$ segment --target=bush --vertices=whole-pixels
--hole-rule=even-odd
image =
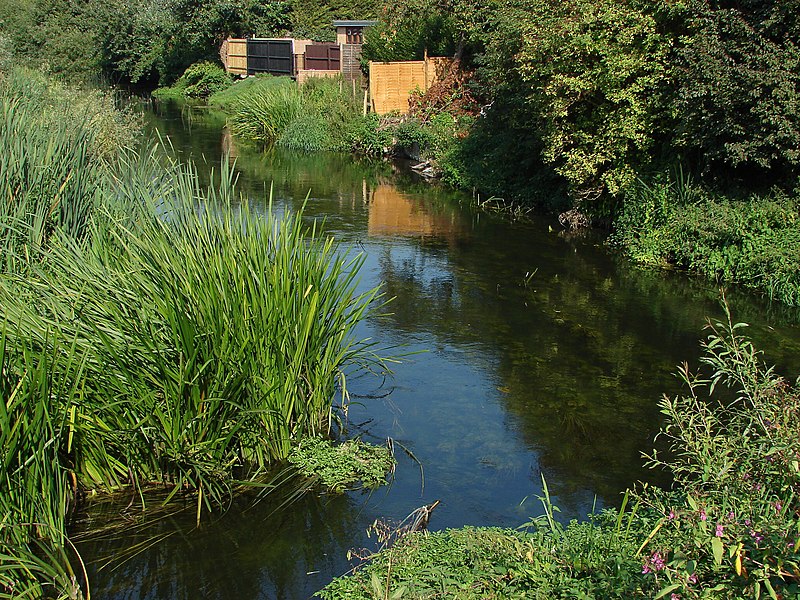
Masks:
[[[222,91],[230,87],[232,80],[222,67],[214,63],[204,61],[193,64],[188,68],[173,86],[166,88],[159,88],[153,92],[153,96],[160,99],[173,98],[196,98],[205,99],[214,94]]]
[[[388,128],[382,127],[380,117],[374,113],[368,113],[367,115],[359,116],[351,122],[346,134],[349,147],[353,152],[369,156],[379,156],[384,154],[392,147],[392,133]]]
[[[713,279],[738,283],[760,291],[772,298],[791,305],[800,305],[800,219],[797,214],[800,200],[777,191],[767,196],[752,196],[743,200],[733,200],[716,196],[691,183],[660,180],[650,186],[641,182],[627,195],[612,238],[635,261],[645,265],[678,267],[700,273]]]

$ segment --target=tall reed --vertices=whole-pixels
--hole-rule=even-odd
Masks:
[[[371,341],[355,337],[356,324],[383,305],[379,288],[360,292],[357,275],[364,259],[343,250],[301,215],[257,208],[236,194],[233,171],[225,161],[209,187],[201,186],[195,168],[171,162],[160,148],[145,154],[121,152],[115,163],[98,167],[87,150],[93,133],[88,123],[52,129],[36,116],[35,101],[22,93],[12,97],[0,88],[0,227],[4,264],[0,272],[0,323],[5,324],[0,353],[0,446],[4,480],[0,490],[0,594],[17,594],[22,587],[53,580],[65,595],[74,591],[66,556],[65,517],[77,490],[139,488],[158,481],[177,493],[194,492],[199,512],[224,504],[237,485],[264,477],[302,436],[325,433],[330,426],[337,389],[346,396],[347,373],[358,367],[383,368]],[[6,568],[6,556],[22,566]]]
[[[51,337],[52,353],[38,353],[25,348],[11,348],[4,329],[0,334],[0,491],[0,529],[0,598],[16,598],[37,597],[42,590],[52,596],[64,597],[77,592],[74,573],[67,556],[64,537],[66,512],[75,491],[68,469],[72,447],[72,424],[69,417],[80,395],[77,379],[69,383],[55,375],[64,370],[80,371],[79,360],[73,350]]]

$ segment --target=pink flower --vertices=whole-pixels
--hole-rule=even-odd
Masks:
[[[707,514],[705,510],[706,509],[701,508],[699,512],[699,516],[702,522],[707,520]]]
[[[698,580],[696,573],[691,573],[688,578],[688,582],[691,584],[696,584]]]
[[[659,571],[664,569],[666,565],[663,556],[659,551],[655,551],[650,559],[650,563],[655,571]]]
[[[670,596],[670,600],[679,600],[681,599],[681,595],[676,593],[672,593]]]
[[[676,515],[674,511],[674,510],[671,509],[668,515],[668,520],[671,521],[675,519]]]
[[[715,535],[717,537],[723,537],[723,533],[724,529],[723,525],[718,523],[716,526]]]

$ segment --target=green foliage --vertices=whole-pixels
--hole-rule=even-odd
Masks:
[[[653,143],[653,133],[660,125],[661,94],[668,83],[668,54],[671,41],[662,32],[656,19],[637,3],[600,2],[554,3],[536,0],[525,0],[505,17],[517,25],[516,35],[522,39],[514,64],[526,93],[525,103],[543,142],[542,158],[566,179],[581,207],[602,214],[605,209],[596,202],[606,194],[617,196],[633,183],[638,169],[649,161]]]
[[[746,177],[756,173],[772,173],[775,184],[800,166],[800,115],[796,109],[800,100],[800,49],[798,45],[800,4],[796,0],[740,3],[714,3],[695,0],[686,2],[679,16],[685,28],[679,39],[674,66],[677,89],[673,109],[679,118],[672,144],[708,173],[737,172]]]
[[[317,438],[303,438],[289,455],[288,462],[296,466],[304,477],[318,479],[323,486],[334,493],[340,493],[347,489],[351,489],[360,481],[361,487],[372,488],[385,484],[387,474],[394,469],[394,460],[387,447],[367,444],[358,439],[350,440],[334,445],[329,439]]]
[[[309,152],[331,149],[332,145],[326,121],[319,113],[310,113],[295,118],[283,131],[277,141],[277,145],[294,150]]]
[[[211,102],[217,104],[228,104],[232,113],[230,125],[234,133],[247,139],[267,143],[274,143],[292,149],[307,151],[330,150],[350,150],[356,146],[370,152],[368,139],[361,141],[360,135],[369,137],[373,135],[365,125],[369,122],[361,118],[361,106],[356,92],[340,78],[312,78],[300,87],[287,78],[264,78],[263,83],[246,86],[244,82],[235,84],[229,92],[213,96]]]
[[[652,465],[668,468],[675,478],[675,494],[651,493],[645,498],[662,516],[645,542],[649,552],[658,552],[667,563],[652,573],[660,583],[687,598],[699,598],[711,591],[720,592],[720,597],[795,597],[800,591],[798,583],[800,552],[797,522],[799,478],[797,420],[800,415],[800,394],[764,364],[760,353],[740,331],[746,324],[733,324],[726,307],[727,322],[709,323],[703,363],[711,368],[711,376],[695,375],[684,367],[680,375],[688,387],[689,395],[663,398],[660,405],[667,422],[661,433],[669,442],[669,456],[652,455]],[[734,399],[716,400],[712,395],[723,385],[735,393]]]
[[[290,17],[292,33],[295,37],[305,37],[320,41],[335,41],[335,31],[332,24],[333,20],[362,20],[375,18],[377,11],[377,0],[325,0],[321,1],[311,0],[292,0],[291,4],[292,12]]]
[[[766,196],[753,196],[739,201],[716,197],[688,181],[662,182],[648,186],[641,183],[626,196],[624,206],[616,223],[617,230],[612,239],[621,246],[632,259],[642,264],[656,266],[672,266],[694,271],[716,280],[734,282],[756,289],[779,301],[796,306],[800,301],[800,222],[798,218],[798,199],[776,191]]]
[[[242,97],[235,107],[230,122],[231,130],[237,135],[250,140],[269,142],[276,141],[291,123],[301,116],[305,116],[310,112],[310,108],[305,104],[299,89],[291,80],[286,80],[284,84],[262,88],[252,93]]]
[[[153,96],[159,99],[176,98],[198,98],[205,99],[213,94],[221,92],[231,86],[232,80],[220,65],[206,61],[191,65],[172,87],[158,88],[153,92]]]
[[[423,60],[426,51],[431,56],[454,56],[458,38],[455,22],[451,15],[444,11],[435,3],[425,0],[410,2],[387,4],[381,13],[379,23],[365,31],[365,43],[362,53],[363,60],[383,62],[414,60]]]
[[[359,116],[352,120],[346,132],[350,149],[359,154],[370,156],[379,156],[385,154],[392,146],[393,140],[391,130],[382,126],[380,117],[374,113],[368,113],[367,115]]]
[[[80,369],[79,359],[61,339],[53,339],[53,353],[40,353],[10,346],[5,327],[0,335],[0,512],[4,515],[0,525],[0,598],[40,597],[43,590],[52,598],[75,598],[80,592],[68,559],[64,535],[67,512],[76,491],[68,478],[68,469],[60,455],[61,450],[71,457],[74,421],[69,419],[80,400],[81,392],[75,382],[66,381],[58,376],[64,370]]]
[[[18,597],[51,582],[58,593],[72,594],[64,518],[78,491],[89,489],[104,491],[161,482],[169,488],[168,500],[179,494],[195,494],[197,513],[223,505],[238,485],[262,478],[301,438],[328,434],[336,395],[347,393],[347,374],[382,366],[369,341],[355,337],[356,324],[382,304],[380,290],[358,291],[357,277],[364,258],[338,248],[333,240],[306,226],[301,215],[257,211],[237,197],[228,163],[205,189],[192,168],[168,161],[161,148],[140,156],[118,147],[118,160],[106,162],[94,155],[93,121],[69,120],[50,113],[36,86],[20,87],[14,80],[0,92],[0,196],[10,200],[0,205],[0,320],[4,325],[0,346],[0,456],[2,467],[0,541],[0,596]]]

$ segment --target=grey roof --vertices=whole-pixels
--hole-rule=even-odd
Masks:
[[[334,20],[333,23],[334,27],[366,27],[373,26],[378,22],[373,20]]]

